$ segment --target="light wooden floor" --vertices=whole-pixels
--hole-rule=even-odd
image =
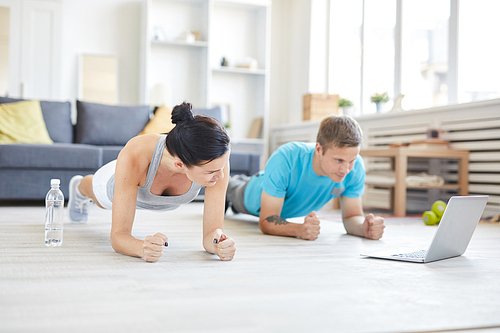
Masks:
[[[176,211],[163,213],[138,211],[133,235],[141,238],[159,231],[169,235],[169,245],[160,261],[153,264],[115,253],[109,244],[110,212],[92,206],[90,222],[85,225],[65,224],[64,241],[62,248],[47,248],[44,244],[44,207],[0,207],[0,332],[280,332],[419,332],[467,329],[471,332],[491,332],[500,330],[500,228],[498,224],[479,224],[465,256],[428,264],[407,263],[361,258],[359,252],[398,245],[415,244],[415,249],[426,248],[436,228],[426,226],[417,219],[388,219],[383,241],[372,241],[347,235],[335,212],[324,212],[320,239],[313,241],[262,235],[254,218],[228,215],[224,230],[237,242],[237,255],[232,262],[223,262],[203,251],[201,244],[202,203],[191,203]]]

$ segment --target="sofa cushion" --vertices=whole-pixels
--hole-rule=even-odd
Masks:
[[[142,131],[139,133],[140,135],[154,133],[161,134],[170,132],[175,126],[171,121],[171,115],[172,109],[162,105],[155,110],[153,118],[149,121]]]
[[[258,172],[260,167],[260,155],[258,154],[231,152],[230,159],[230,171],[231,175],[242,174],[246,174],[244,175],[250,176]]]
[[[123,145],[134,136],[138,135],[148,122],[150,110],[149,106],[113,106],[87,102],[77,101],[77,114],[76,135],[75,142],[79,143],[101,145]]]
[[[102,155],[101,148],[96,146],[61,143],[55,143],[50,145],[30,144],[20,144],[0,145],[0,168],[31,169],[58,169],[62,170],[75,169],[92,169],[97,170],[102,164]]]
[[[71,102],[40,101],[40,104],[47,129],[51,139],[55,142],[69,143],[73,142],[73,126],[71,120]],[[7,103],[11,103],[25,100],[21,99],[17,99],[4,97],[0,97],[0,104]]]
[[[102,163],[103,165],[108,163],[109,162],[117,159],[118,155],[123,148],[123,146],[99,146],[102,150]]]
[[[155,109],[153,117],[139,134],[139,135],[152,133],[156,133],[161,134],[170,132],[175,126],[175,125],[171,123],[171,115],[172,109],[164,105],[163,105]],[[199,114],[211,116],[217,120],[222,123],[222,115],[220,107],[216,107],[209,109],[193,109],[193,114],[195,115]]]
[[[30,143],[51,144],[53,143],[47,131],[39,101],[23,101],[13,103],[0,104],[0,144],[23,143]]]
[[[210,109],[204,108],[199,108],[193,109],[193,114],[196,115],[200,114],[202,115],[206,115],[216,119],[217,120],[222,123],[223,123],[222,111],[220,107],[218,105],[217,107],[211,108]]]
[[[50,180],[54,178],[61,179],[60,188],[64,195],[67,203],[69,196],[69,183],[72,177],[76,175],[87,175],[95,172],[95,169],[73,169],[69,170],[53,169],[29,169],[25,170],[11,169],[1,169],[2,181],[0,181],[0,200],[8,199],[9,200],[44,200],[48,190],[50,189]]]

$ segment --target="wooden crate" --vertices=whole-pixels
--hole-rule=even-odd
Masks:
[[[330,115],[339,113],[339,109],[338,105],[339,95],[335,94],[334,95],[314,94],[308,94],[303,96],[303,120],[319,120],[324,118]]]

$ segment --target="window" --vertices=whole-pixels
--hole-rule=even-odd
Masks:
[[[500,75],[500,50],[496,43],[496,34],[500,29],[500,21],[498,17],[500,10],[500,3],[496,0],[462,0],[459,2],[458,55],[458,101],[461,103],[496,98],[500,97],[500,81],[498,78]]]
[[[370,96],[376,93],[381,94],[387,92],[390,96],[394,96],[394,82],[395,52],[394,31],[396,23],[396,0],[371,0],[365,2],[364,27],[363,78],[363,98],[361,106],[364,114],[372,113],[376,112],[375,106],[370,100]]]
[[[363,0],[353,0],[351,1],[332,1],[331,6],[330,35],[330,69],[329,82],[330,92],[339,94],[341,98],[345,98],[351,100],[354,104],[355,113],[359,113],[361,101],[361,33],[363,17],[362,16]]]
[[[403,109],[417,109],[448,104],[448,31],[450,11],[450,0],[421,0],[419,1],[403,1],[402,6],[402,31],[401,82],[401,93],[405,95],[402,105]]]
[[[330,92],[353,101],[358,115],[375,113],[375,105],[369,101],[372,94],[387,92],[391,100],[386,106],[386,110],[391,108],[396,94],[403,93],[402,108],[407,110],[496,98],[500,97],[500,61],[500,51],[494,41],[494,33],[500,30],[500,20],[496,17],[500,10],[500,3],[496,0],[406,0],[329,0],[331,4],[330,27],[330,60],[329,84]]]

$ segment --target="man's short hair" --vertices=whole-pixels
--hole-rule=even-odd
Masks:
[[[353,118],[344,115],[342,116],[333,115],[327,117],[322,120],[320,126],[317,137],[317,142],[319,142],[324,149],[330,148],[334,146],[341,148],[346,147],[356,147],[361,145],[363,140],[363,134],[360,125]]]

